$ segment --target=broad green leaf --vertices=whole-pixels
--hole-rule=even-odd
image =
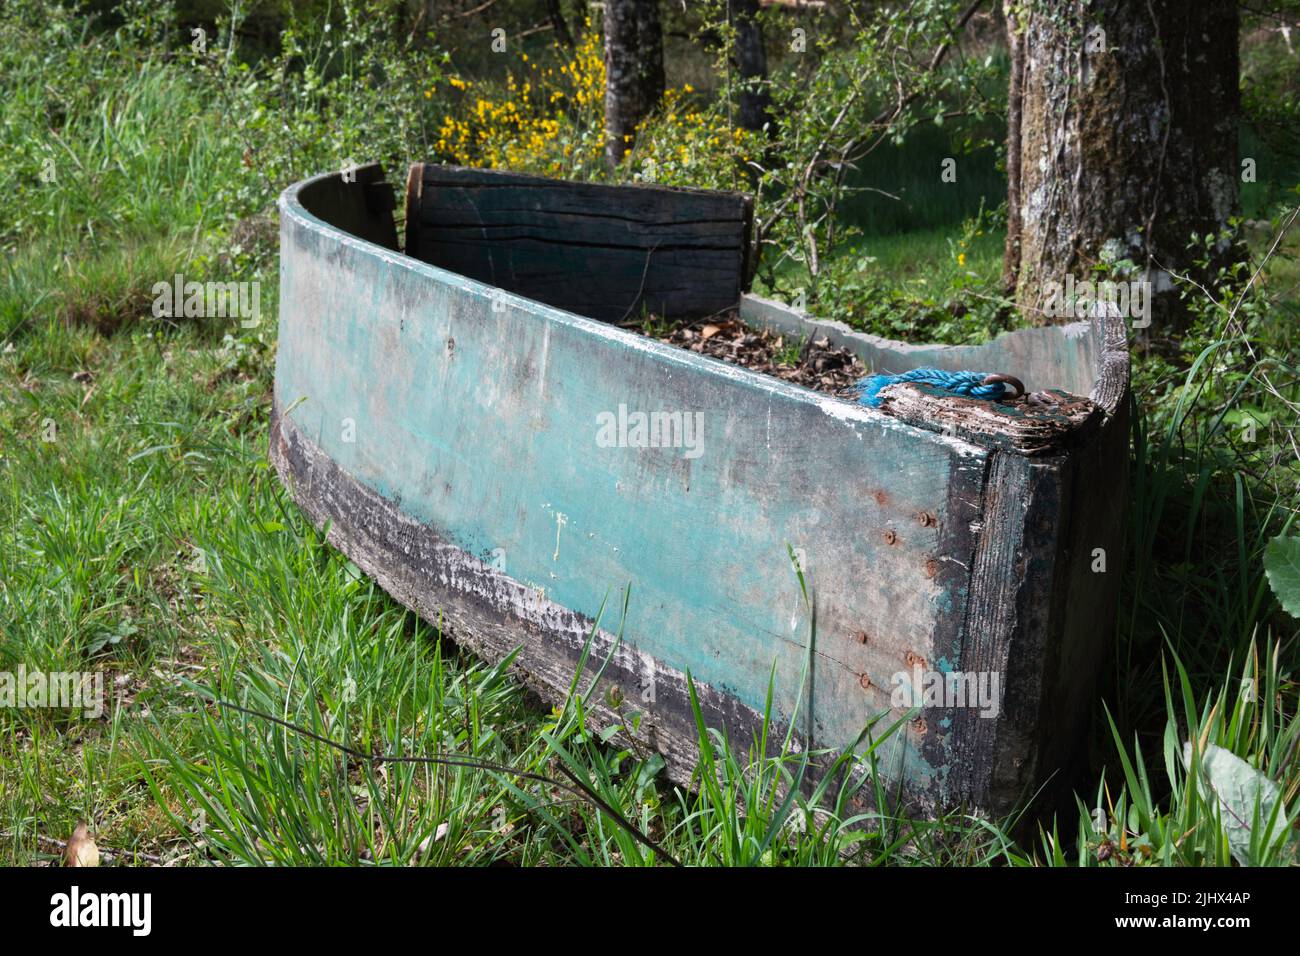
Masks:
[[[1252,847],[1264,851],[1285,840],[1289,834],[1290,826],[1284,806],[1280,807],[1281,791],[1275,782],[1227,749],[1206,743],[1200,764],[1201,775],[1215,796],[1232,857],[1241,865],[1253,865],[1262,861],[1252,859]],[[1183,758],[1186,766],[1191,767],[1191,743],[1184,743]],[[1264,831],[1252,841],[1252,831],[1256,826]]]
[[[1294,617],[1300,618],[1300,537],[1287,537],[1279,536],[1269,541],[1264,554],[1264,566],[1271,588],[1285,610]]]

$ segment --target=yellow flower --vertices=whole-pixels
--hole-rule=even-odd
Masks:
[[[965,267],[966,257],[964,252],[958,254],[957,259],[958,265],[961,267]]]

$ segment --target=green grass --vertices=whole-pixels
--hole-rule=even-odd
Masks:
[[[999,290],[1004,232],[982,214],[964,222],[894,235],[856,236],[837,250],[826,264],[815,288],[805,288],[806,276],[795,263],[787,261],[775,276],[759,272],[754,291],[796,303],[802,297],[809,312],[844,322],[857,329],[901,341],[922,342],[981,343],[1006,330],[1010,304]]]
[[[853,768],[844,785],[809,796],[796,786],[809,758],[786,743],[774,757],[739,751],[701,722],[702,771],[691,788],[666,782],[661,757],[631,750],[585,725],[586,686],[548,711],[500,666],[486,666],[391,600],[323,540],[292,504],[265,460],[275,327],[274,194],[291,179],[329,164],[310,94],[251,72],[226,74],[151,53],[131,36],[105,37],[70,15],[35,21],[17,15],[0,25],[0,146],[20,160],[0,170],[0,237],[7,259],[0,285],[0,668],[105,671],[113,707],[102,721],[42,710],[0,709],[0,862],[45,861],[82,818],[118,862],[232,863],[696,865],[1098,865],[1228,862],[1230,828],[1201,767],[1212,743],[1277,783],[1293,819],[1300,793],[1296,623],[1275,606],[1261,570],[1263,544],[1295,518],[1300,467],[1288,442],[1297,395],[1295,259],[1276,258],[1236,328],[1211,308],[1184,339],[1139,356],[1128,548],[1114,662],[1095,705],[1091,772],[1077,809],[1025,837],[1012,820],[983,820],[955,811],[928,821],[851,809],[874,788],[872,753],[818,755]],[[1001,231],[965,208],[920,230],[856,235],[827,267],[825,312],[890,336],[971,341],[995,332]],[[250,331],[220,320],[162,323],[149,314],[150,286],[175,274],[263,282],[263,324]],[[418,116],[399,130],[362,95],[340,123],[343,137],[398,156],[423,152]],[[1293,862],[1286,846],[1248,846],[1252,863]],[[1253,444],[1240,435],[1241,410],[1259,411],[1267,423]],[[287,722],[316,737],[218,703],[224,700]],[[55,158],[56,181],[41,180],[43,157]],[[888,745],[890,728],[876,724],[873,747]],[[1181,760],[1185,741],[1198,742],[1190,769]]]

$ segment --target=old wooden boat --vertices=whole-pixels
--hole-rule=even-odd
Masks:
[[[639,739],[664,754],[673,779],[688,782],[698,756],[686,675],[695,683],[705,720],[743,748],[752,742],[774,673],[773,718],[788,722],[803,692],[797,735],[804,747],[848,747],[875,716],[908,720],[881,752],[880,771],[904,800],[922,809],[962,804],[1001,813],[1051,779],[1068,779],[1111,634],[1120,563],[1129,380],[1125,326],[1115,317],[1013,332],[979,347],[918,346],[885,341],[747,294],[751,206],[745,196],[662,188],[579,185],[498,172],[415,165],[407,184],[404,242],[399,244],[393,189],[376,165],[317,177],[289,188],[281,199],[281,299],[271,458],[295,499],[340,550],[399,600],[494,662],[518,648],[514,671],[548,700],[565,695],[593,627],[592,660],[611,656],[593,718],[606,724],[640,712]],[[645,310],[679,318],[734,308],[756,326],[827,336],[857,352],[871,369],[991,370],[1020,377],[1029,391],[1057,389],[1056,404],[966,399],[925,384],[892,385],[874,409],[643,337],[618,323]],[[659,443],[633,436],[635,414],[662,426]],[[810,586],[811,612],[791,568],[794,549]],[[965,694],[925,694],[970,679]]]

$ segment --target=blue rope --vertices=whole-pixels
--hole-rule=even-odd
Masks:
[[[999,400],[1009,388],[1004,382],[983,383],[990,373],[967,371],[952,372],[933,368],[918,368],[896,375],[877,374],[863,378],[855,387],[860,393],[859,402],[870,407],[879,407],[882,401],[879,392],[886,386],[902,383],[918,383],[930,385],[955,394],[978,399]]]

